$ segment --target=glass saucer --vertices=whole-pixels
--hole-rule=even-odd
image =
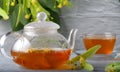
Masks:
[[[89,60],[95,60],[99,61],[104,60],[119,60],[120,62],[120,52],[114,51],[113,53],[109,55],[103,54],[96,54],[89,58]],[[78,55],[81,54],[82,54],[86,51],[85,50],[79,51],[80,50],[73,52]]]

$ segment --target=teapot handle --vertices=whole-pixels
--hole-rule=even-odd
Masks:
[[[15,32],[9,32],[1,36],[0,41],[0,48],[1,54],[7,58],[12,59],[14,59],[12,57],[7,54],[4,48],[4,45],[6,40],[9,35],[14,33],[18,38],[18,34],[20,37],[20,34]]]
[[[69,34],[67,42],[68,42],[69,45],[71,41],[72,32],[73,34],[73,40],[72,44],[71,49],[74,49],[75,44],[76,40],[76,36],[78,29],[72,29]]]

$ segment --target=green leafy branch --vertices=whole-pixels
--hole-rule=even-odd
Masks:
[[[93,47],[88,50],[84,53],[77,56],[73,58],[67,62],[68,65],[72,65],[71,69],[72,68],[75,69],[79,67],[80,69],[84,69],[89,71],[93,71],[94,69],[94,68],[91,64],[86,61],[86,60],[95,54],[101,47],[100,45],[97,45]],[[78,66],[79,63],[80,66]]]
[[[15,31],[22,29],[24,26],[25,25],[29,23],[30,22],[36,21],[37,20],[36,16],[38,13],[43,11],[44,12],[48,15],[48,20],[54,21],[55,22],[59,24],[60,22],[59,15],[60,11],[60,7],[61,8],[64,6],[70,5],[70,4],[69,0],[0,0],[0,17],[1,17],[5,20],[6,20],[10,19],[12,30]]]

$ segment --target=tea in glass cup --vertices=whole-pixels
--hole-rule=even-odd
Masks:
[[[116,34],[109,32],[105,33],[99,33],[89,34],[85,34],[83,38],[84,43],[85,47],[87,50],[92,47],[99,44],[99,45],[103,46],[95,53],[98,54],[104,54],[108,55],[112,54],[116,40]]]

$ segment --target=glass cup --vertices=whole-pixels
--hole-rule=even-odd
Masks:
[[[102,54],[107,55],[111,55],[113,52],[116,40],[116,34],[111,32],[107,32],[105,33],[93,33],[85,34],[83,35],[83,39],[84,45],[86,49],[87,50],[92,47],[99,44],[99,45],[103,46],[96,52],[96,54],[100,54],[101,55]]]

